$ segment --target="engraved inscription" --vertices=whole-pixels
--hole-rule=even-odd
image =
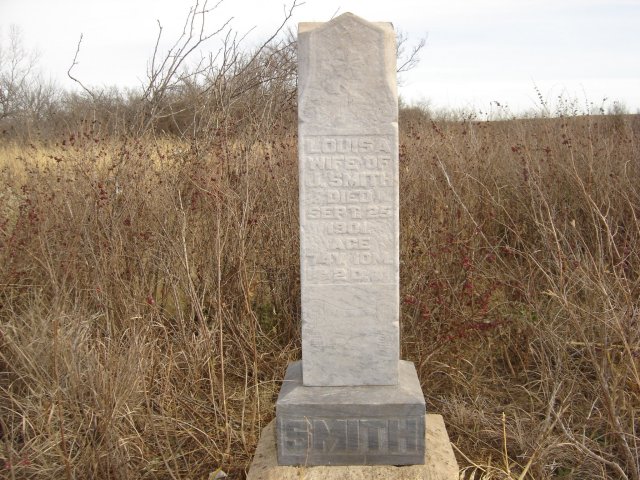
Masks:
[[[279,418],[281,435],[280,440],[284,454],[305,456],[329,454],[350,455],[360,455],[373,453],[388,455],[403,455],[419,453],[424,449],[423,437],[424,417],[416,417],[398,418],[362,418],[358,419],[336,418],[301,418],[283,417]]]
[[[390,139],[379,136],[307,136],[304,140],[304,151],[308,154],[319,154],[317,153],[330,154],[336,153],[349,154],[356,153],[367,154],[381,152],[388,153],[392,151]]]
[[[395,385],[398,379],[399,335],[399,293],[398,122],[394,32],[391,24],[366,22],[349,13],[327,23],[302,24],[298,41],[298,140],[300,220],[300,272],[302,331],[303,385],[308,386]],[[319,442],[327,434],[319,424]],[[358,432],[366,430],[364,425],[358,424]],[[330,428],[343,428],[331,423]]]
[[[394,139],[391,135],[347,136],[336,135],[312,136],[306,135],[301,142],[302,201],[305,206],[303,213],[303,249],[302,266],[306,284],[393,284],[396,280],[397,262],[394,258],[397,249],[395,232],[396,192],[396,167],[392,150]]]

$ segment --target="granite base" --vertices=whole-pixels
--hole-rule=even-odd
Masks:
[[[415,368],[411,362],[399,361],[399,384],[387,386],[360,386],[320,387],[303,385],[301,362],[292,363],[289,367],[276,406],[276,425],[278,460],[280,465],[407,465],[424,463],[425,403]]]

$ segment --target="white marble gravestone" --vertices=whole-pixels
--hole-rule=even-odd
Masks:
[[[310,386],[377,385],[395,385],[398,381],[399,337],[399,269],[398,146],[395,33],[390,23],[369,23],[351,14],[345,14],[327,24],[300,23],[298,38],[299,141],[303,383]]]
[[[401,465],[425,463],[425,403],[414,366],[399,360],[399,272],[398,143],[395,33],[390,23],[370,23],[348,12],[327,23],[300,23],[298,37],[298,79],[302,324],[302,361],[289,366],[276,406],[277,458],[281,465]]]

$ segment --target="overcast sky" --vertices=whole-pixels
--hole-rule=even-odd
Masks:
[[[428,37],[419,66],[401,78],[400,95],[408,102],[426,101],[435,107],[455,108],[466,107],[486,112],[496,108],[495,101],[515,112],[539,107],[536,87],[551,104],[560,95],[577,101],[581,109],[589,103],[600,105],[606,96],[608,106],[616,100],[623,102],[630,112],[640,111],[640,0],[308,0],[297,8],[290,25],[295,29],[299,21],[326,21],[335,15],[349,11],[371,21],[390,21],[413,41]],[[137,86],[144,80],[148,60],[152,54],[160,21],[164,29],[165,49],[179,34],[193,0],[0,0],[0,29],[4,44],[10,25],[16,25],[22,30],[26,46],[39,51],[41,69],[65,87],[73,86],[66,76],[81,32],[84,37],[78,65],[73,71],[84,83],[96,85]],[[231,26],[241,34],[253,29],[248,37],[249,43],[267,37],[283,19],[285,0],[226,0],[207,18],[211,32],[232,16]],[[217,50],[216,40],[211,40],[208,50]]]

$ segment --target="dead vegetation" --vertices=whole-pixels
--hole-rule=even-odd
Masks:
[[[287,362],[299,357],[299,282],[296,137],[292,111],[259,134],[214,135],[205,149],[171,138],[102,138],[87,130],[46,147],[3,149],[0,234],[1,407],[4,475],[15,478],[204,478],[218,467],[241,479],[262,428],[273,416],[274,402]],[[639,184],[638,118],[597,116],[494,122],[435,122],[414,113],[402,121],[401,161],[401,265],[403,357],[416,362],[430,411],[444,414],[466,478],[579,479],[638,478],[639,355]]]
[[[406,125],[402,220],[402,286],[406,296],[403,335],[406,355],[417,360],[425,391],[434,411],[444,411],[469,478],[638,478],[639,354],[639,189],[638,117],[579,117],[484,123],[431,124],[431,128],[418,122]]]

